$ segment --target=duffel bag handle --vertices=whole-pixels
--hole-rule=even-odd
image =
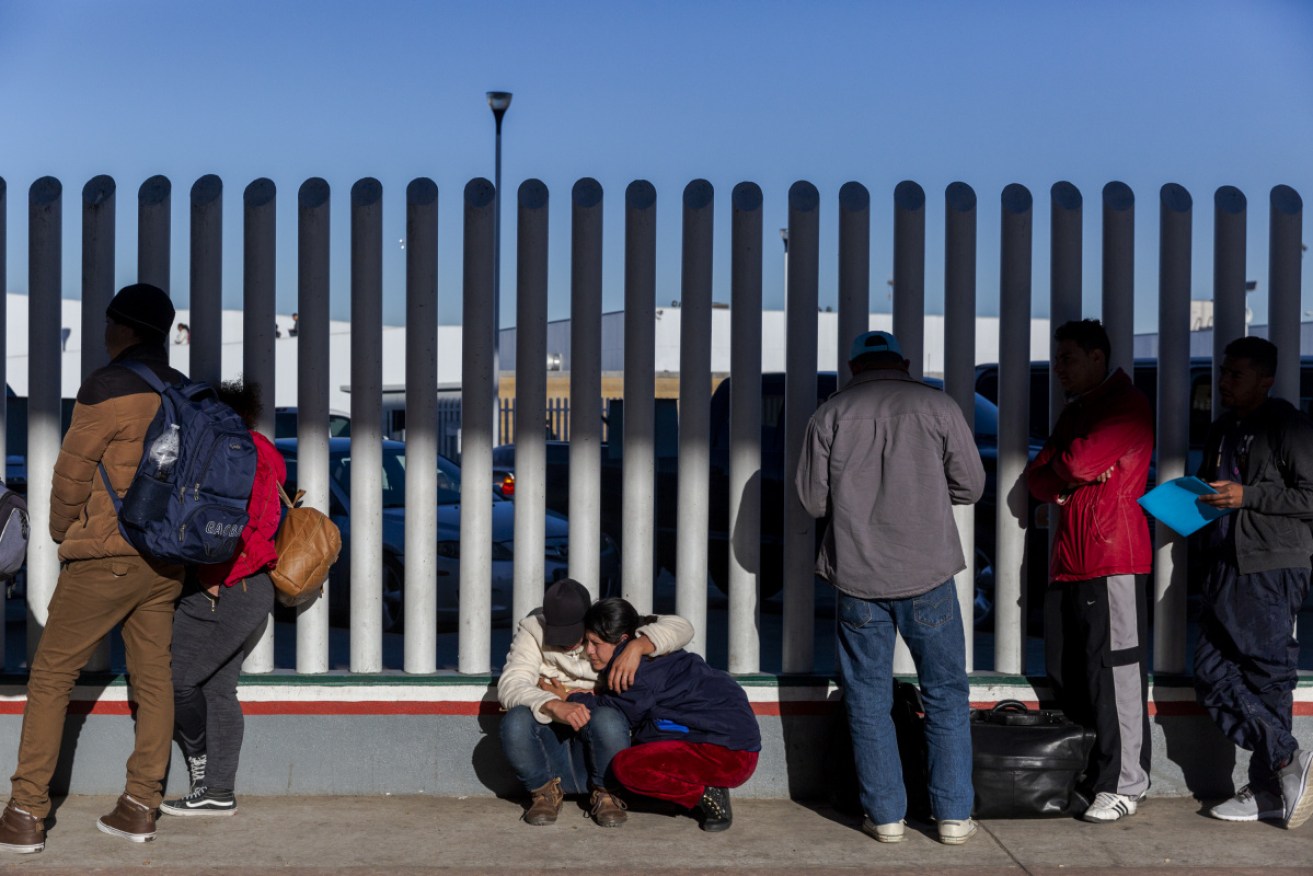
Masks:
[[[991,714],[1009,713],[1024,714],[1030,714],[1031,711],[1025,703],[1016,699],[1006,699],[998,702],[990,709]]]

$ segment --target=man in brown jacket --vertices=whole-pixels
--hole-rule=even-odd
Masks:
[[[57,763],[70,694],[79,673],[110,629],[121,623],[132,693],[137,704],[135,748],[127,763],[126,789],[111,813],[100,818],[97,827],[105,833],[139,842],[152,841],[169,757],[174,718],[170,660],[173,608],[181,590],[184,567],[160,564],[140,555],[119,533],[117,515],[97,468],[103,462],[116,492],[125,494],[142,456],[145,434],[160,405],[159,396],[138,375],[116,363],[134,359],[145,363],[167,383],[182,377],[168,365],[166,340],[175,312],[167,295],[157,287],[139,283],[120,290],[107,309],[105,343],[112,363],[94,372],[81,387],[53,474],[50,535],[60,546],[61,571],[30,672],[17,767],[12,779],[12,796],[0,817],[0,849],[20,853],[41,851],[45,846],[44,821],[50,810],[49,786]]]

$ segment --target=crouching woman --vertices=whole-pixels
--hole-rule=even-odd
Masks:
[[[608,674],[602,671],[631,644],[638,627],[652,619],[641,617],[626,600],[615,598],[599,601],[585,614],[585,654],[600,677],[597,692],[569,694],[570,701],[615,707],[628,718],[636,744],[614,755],[610,768],[617,783],[631,793],[677,803],[698,813],[701,829],[714,832],[728,829],[733,821],[728,790],[743,785],[755,771],[760,751],[760,730],[743,689],[726,673],[709,667],[700,656],[681,650],[660,659],[642,661],[630,687],[621,694],[603,687]]]

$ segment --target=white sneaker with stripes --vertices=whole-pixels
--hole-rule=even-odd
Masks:
[[[1099,823],[1114,822],[1126,816],[1132,816],[1136,814],[1138,806],[1136,798],[1110,792],[1100,792],[1082,816],[1084,821]]]

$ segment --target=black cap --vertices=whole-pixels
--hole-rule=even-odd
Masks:
[[[176,312],[169,297],[161,288],[148,284],[140,283],[124,287],[113,298],[106,311],[106,315],[118,323],[132,328],[145,338],[164,340],[172,326]]]
[[[550,586],[546,592],[543,605],[544,623],[543,644],[555,647],[571,647],[579,643],[584,634],[583,617],[592,604],[591,596],[585,587],[574,579],[563,578]]]

